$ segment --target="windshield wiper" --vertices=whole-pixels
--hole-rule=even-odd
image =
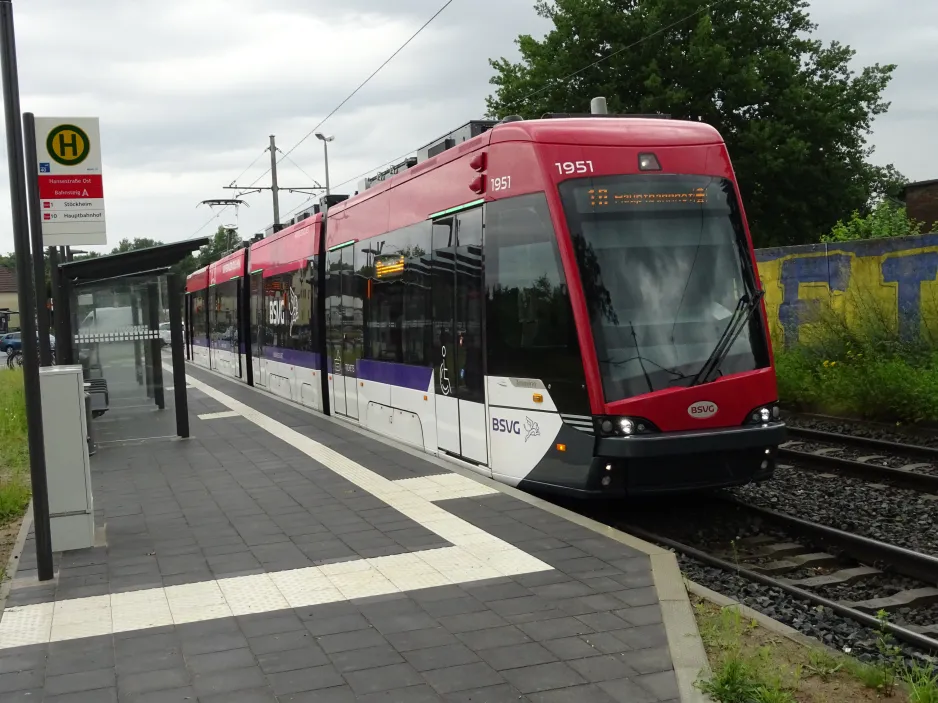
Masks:
[[[645,367],[634,328],[632,321],[630,319],[629,324],[635,348],[639,355],[637,357],[646,382],[650,393],[654,391],[654,387],[650,377]]]
[[[719,339],[710,355],[688,386],[691,387],[709,382],[710,377],[721,365],[738,337],[748,322],[753,312],[764,295],[764,290],[757,290],[750,296],[745,294],[740,298],[727,326]]]

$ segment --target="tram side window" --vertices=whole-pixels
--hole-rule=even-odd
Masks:
[[[206,306],[207,290],[201,290],[192,293],[192,317],[191,321],[192,333],[192,343],[199,346],[207,346],[208,342],[208,333],[206,317]]]
[[[491,376],[537,378],[551,386],[551,394],[560,409],[569,412],[589,412],[582,361],[564,273],[545,194],[537,193],[494,201],[486,206],[485,242],[487,374]]]
[[[365,357],[369,359],[425,366],[430,364],[431,313],[430,266],[431,226],[429,222],[421,222],[370,240],[358,250],[358,255],[367,254],[373,262],[365,267],[371,274],[367,284],[365,314]]]
[[[313,351],[311,335],[311,314],[312,294],[308,266],[304,265],[293,271],[269,277],[264,279],[264,308],[267,318],[265,322],[265,345],[281,349],[309,352]]]
[[[213,347],[224,350],[236,350],[238,341],[237,320],[237,280],[231,280],[215,286],[212,290],[212,302],[214,306],[210,322],[212,327],[211,331]]]

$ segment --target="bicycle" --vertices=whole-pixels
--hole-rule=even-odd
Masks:
[[[23,356],[21,350],[15,350],[11,348],[7,353],[7,365],[10,370],[17,366],[22,368],[23,362]]]
[[[23,366],[23,357],[21,349],[15,349],[10,348],[7,353],[7,365],[9,369]],[[52,365],[56,364],[55,350],[50,351],[50,360]]]

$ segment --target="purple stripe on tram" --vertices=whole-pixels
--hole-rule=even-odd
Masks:
[[[359,379],[387,384],[389,385],[427,392],[429,388],[432,376],[432,369],[430,368],[397,363],[360,359],[357,365],[357,375]]]
[[[362,380],[382,383],[393,386],[425,392],[429,389],[432,378],[432,368],[396,363],[360,359],[356,365],[357,377]],[[320,355],[314,352],[284,349],[276,347],[263,347],[263,355],[266,359],[296,366],[318,370],[322,368]],[[328,373],[332,373],[332,359],[327,360]],[[198,341],[192,340],[196,346],[207,346]]]
[[[318,370],[321,368],[321,361],[319,353],[313,352],[294,350],[290,350],[276,347],[265,347],[263,349],[263,355],[265,359],[302,367]]]
[[[232,342],[221,340],[211,342],[211,348],[214,350],[232,352],[234,351],[236,344]],[[245,354],[245,346],[243,342],[239,342],[237,346],[240,354]],[[209,346],[205,344],[194,340],[193,343],[196,346]]]

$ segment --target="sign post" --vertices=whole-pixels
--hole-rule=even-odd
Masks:
[[[23,115],[23,132],[26,161],[27,190],[29,210],[29,222],[36,291],[36,301],[40,366],[51,366],[50,329],[50,316],[45,304],[47,300],[41,226],[41,210],[39,200],[38,177],[38,166],[36,150],[35,116],[28,112]]]
[[[82,117],[62,118],[35,117],[35,148],[38,164],[38,180],[43,246],[103,245],[107,243],[106,233],[99,118]]]

